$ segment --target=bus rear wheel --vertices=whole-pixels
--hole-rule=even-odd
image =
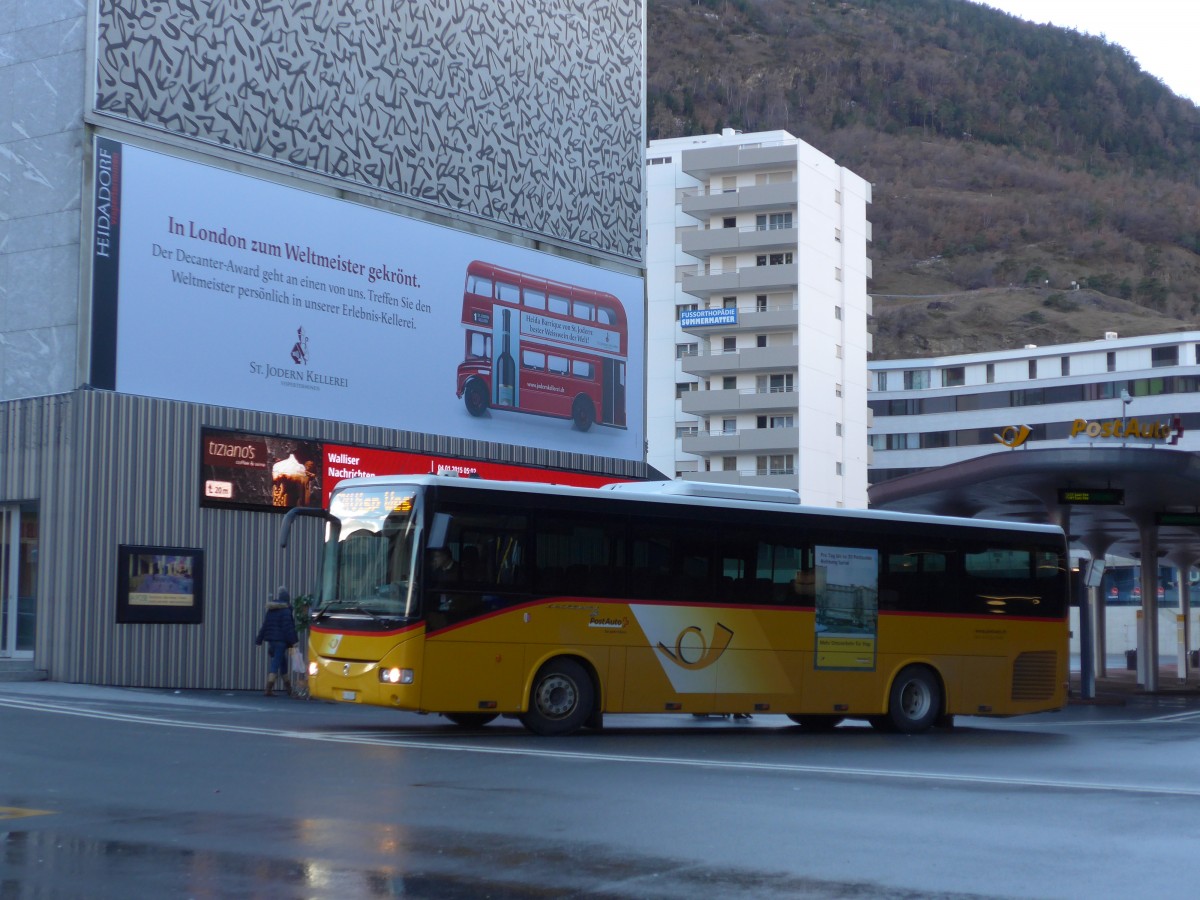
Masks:
[[[464,390],[464,403],[469,414],[476,417],[482,416],[487,411],[489,404],[488,390],[482,381],[475,380],[468,382]]]
[[[595,412],[594,405],[590,398],[581,395],[574,400],[572,411],[572,417],[575,427],[580,431],[584,432],[588,431],[595,420]]]
[[[887,721],[894,730],[904,733],[913,734],[927,731],[942,714],[942,691],[938,679],[929,668],[914,665],[902,669],[893,682],[889,695]]]
[[[572,659],[560,658],[549,662],[540,669],[533,682],[528,711],[521,716],[522,724],[530,731],[543,737],[569,734],[581,728],[588,722],[594,711],[595,693],[591,679],[582,665]]]
[[[443,715],[454,724],[464,728],[475,728],[484,726],[497,718],[499,714],[481,713],[444,713]]]

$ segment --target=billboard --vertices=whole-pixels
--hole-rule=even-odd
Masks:
[[[644,334],[643,279],[105,139],[96,138],[93,264],[93,385],[122,392],[630,460],[643,460]],[[638,353],[620,361],[619,379],[627,414],[621,428],[600,421],[585,429],[568,419],[504,409],[468,410],[456,379],[460,365],[475,354],[463,321],[467,267],[476,260],[616,297],[624,312],[627,345]]]
[[[283,513],[294,507],[328,507],[330,494],[336,485],[347,478],[403,474],[428,474],[452,477],[531,482],[595,488],[627,478],[419,453],[208,428],[201,429],[201,464],[200,507],[238,509]]]

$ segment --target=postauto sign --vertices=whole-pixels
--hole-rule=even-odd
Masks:
[[[1147,420],[1134,417],[1126,419],[1093,420],[1075,419],[1071,425],[1070,437],[1075,438],[1081,436],[1093,439],[1106,440],[1124,440],[1161,441],[1171,445],[1177,444],[1184,431],[1182,419],[1179,415],[1163,420]]]

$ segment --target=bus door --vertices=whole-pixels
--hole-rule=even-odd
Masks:
[[[600,420],[604,423],[620,426],[626,426],[625,361],[605,358],[602,362],[602,404]]]

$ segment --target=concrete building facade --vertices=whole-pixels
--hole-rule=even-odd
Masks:
[[[316,584],[317,532],[278,548],[279,501],[318,504],[335,474],[366,471],[357,461],[390,453],[417,453],[433,471],[470,471],[486,460],[554,478],[557,471],[643,478],[643,289],[644,9],[641,0],[538,0],[515,7],[430,0],[396,14],[376,4],[263,4],[249,0],[148,5],[134,0],[15,0],[0,25],[0,665],[15,661],[55,680],[216,689],[256,687],[264,664],[252,641],[267,593],[280,582],[301,594]],[[453,370],[463,362],[464,271],[473,260],[617,295],[626,308],[632,353],[611,368],[629,377],[628,423],[583,434],[561,418],[464,410]],[[247,473],[229,463],[232,454],[262,475],[261,496],[237,498]]]
[[[720,134],[652,141],[646,151],[648,347],[647,354],[647,462],[663,473],[688,480],[797,489],[804,504],[865,508],[867,479],[866,359],[871,347],[867,324],[872,305],[868,294],[871,185],[817,150],[784,131],[744,134],[728,129]]]

